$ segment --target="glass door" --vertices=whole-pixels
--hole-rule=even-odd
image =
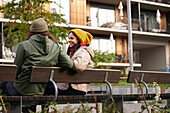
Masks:
[[[155,29],[159,29],[159,25],[157,21],[156,20],[156,13],[154,12],[144,11],[146,12],[142,12],[141,15],[141,26],[143,31],[148,31],[146,32],[153,31]]]

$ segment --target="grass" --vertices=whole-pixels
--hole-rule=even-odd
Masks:
[[[111,83],[112,86],[130,86],[130,83],[127,83],[127,80],[120,80],[119,83]],[[89,85],[93,86],[97,86],[106,85],[105,83],[92,83]],[[164,88],[164,84],[157,84],[162,88]],[[170,84],[166,84],[166,88],[170,88]],[[149,86],[153,86],[153,84],[146,84]],[[135,84],[135,86],[139,86],[137,85]]]

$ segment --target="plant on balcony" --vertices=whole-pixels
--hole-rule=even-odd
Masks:
[[[61,27],[53,25],[55,24],[53,23],[60,23],[58,24],[64,23],[62,24],[67,24],[66,20],[64,19],[62,14],[53,13],[49,13],[51,12],[47,10],[48,5],[50,5],[50,1],[48,0],[12,0],[12,1],[7,3],[7,4],[0,7],[0,12],[4,14],[10,21],[5,24],[4,27],[5,25],[4,33],[7,33],[7,35],[5,39],[6,43],[8,43],[10,47],[24,40],[25,40],[30,28],[30,22],[38,18],[44,18],[48,24],[49,26],[49,30],[54,36],[58,41],[58,42],[62,44],[62,43],[59,39],[59,37],[63,39],[65,39],[67,32],[67,30]]]
[[[96,67],[99,62],[110,63],[116,63],[116,55],[114,53],[104,52],[99,51],[95,50],[94,49],[94,53],[95,55],[93,59],[92,59],[95,64],[94,68],[95,67]]]

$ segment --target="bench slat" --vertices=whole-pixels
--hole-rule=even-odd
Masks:
[[[170,73],[166,72],[149,71],[141,71],[133,70],[135,71],[130,71],[129,73],[127,82],[130,83],[135,83],[135,79],[138,77],[141,79],[143,73],[144,75],[143,81],[147,83],[151,83],[156,82],[162,84],[160,83],[165,84],[170,84]]]
[[[105,78],[106,72],[108,72],[108,78],[107,80],[112,83],[118,83],[120,78],[120,74],[121,74],[120,70],[115,70],[107,69],[109,70],[103,69],[89,69],[82,72],[72,72],[68,70],[62,70],[61,68],[55,67],[38,67],[34,66],[32,69],[32,72],[30,80],[32,82],[48,82],[51,71],[52,70],[54,70],[54,75],[53,80],[56,82],[61,82],[78,83],[103,83]]]
[[[13,64],[9,65],[11,64],[0,64],[0,79],[1,83],[3,80],[4,82],[11,81],[11,82],[15,81],[16,76],[17,66],[15,65],[11,65]]]

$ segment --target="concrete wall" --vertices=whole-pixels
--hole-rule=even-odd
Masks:
[[[140,69],[144,70],[157,71],[166,71],[166,58],[165,53],[166,55],[165,50],[165,46],[160,46],[158,47],[146,49],[140,51],[140,56],[139,58],[142,65],[142,68]]]
[[[166,68],[169,63],[169,48],[168,39],[166,38],[155,38],[147,37],[149,38],[145,37],[134,37],[133,44],[141,46],[140,45],[144,46],[142,47],[144,48],[134,48],[135,51],[139,51],[139,59],[140,57],[139,63],[143,64],[142,65],[142,68],[138,68],[136,69],[149,70],[160,71],[164,71],[168,70]]]

